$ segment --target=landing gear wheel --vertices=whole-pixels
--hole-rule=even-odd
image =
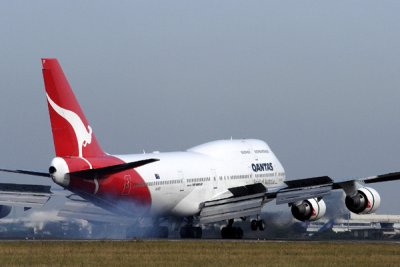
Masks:
[[[232,227],[226,226],[228,227],[223,227],[221,230],[221,237],[224,239],[242,239],[243,237],[243,230],[239,227]]]
[[[168,227],[164,226],[163,227],[159,227],[158,237],[161,238],[168,238],[169,232]]]
[[[224,240],[225,239],[229,238],[229,232],[228,234],[229,229],[227,227],[223,227],[221,230],[221,236]]]
[[[243,230],[239,227],[237,227],[235,231],[235,238],[238,239],[242,239],[243,237]]]
[[[188,238],[189,236],[189,227],[185,226],[183,227],[181,227],[180,230],[180,237],[183,238]]]
[[[265,229],[265,224],[264,220],[258,220],[257,223],[258,228],[260,231],[264,231]]]
[[[202,228],[200,227],[193,227],[194,229],[194,238],[199,239],[203,238],[202,237]]]
[[[256,220],[252,220],[250,224],[251,228],[252,231],[256,231],[258,227],[258,221]]]
[[[169,232],[168,227],[162,226],[155,227],[157,226],[153,227],[146,227],[144,231],[144,237],[151,238],[168,238],[168,236]]]
[[[183,238],[191,238],[200,239],[202,236],[202,229],[201,227],[183,226],[180,230],[180,237]]]

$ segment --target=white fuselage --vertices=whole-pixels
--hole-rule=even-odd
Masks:
[[[211,142],[191,148],[184,152],[178,152],[162,153],[156,152],[148,154],[122,155],[115,156],[126,162],[131,162],[147,158],[156,158],[160,161],[135,169],[143,179],[150,192],[152,201],[150,213],[178,216],[189,216],[197,214],[200,210],[200,203],[207,201],[232,196],[228,189],[261,182],[269,191],[283,187],[285,178],[285,172],[281,164],[265,142],[251,139],[243,140],[224,140]]]

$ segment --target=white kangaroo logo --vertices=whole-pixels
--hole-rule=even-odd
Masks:
[[[75,133],[77,139],[79,152],[79,157],[82,157],[82,151],[83,147],[86,147],[86,145],[91,143],[92,139],[92,129],[88,124],[88,131],[86,128],[80,117],[75,113],[69,110],[63,108],[59,106],[47,95],[47,98],[50,104],[55,111],[62,117],[69,122],[69,123],[72,127]]]

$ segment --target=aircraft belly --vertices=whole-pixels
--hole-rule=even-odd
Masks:
[[[173,215],[171,211],[174,207],[179,201],[182,197],[188,193],[186,192],[175,192],[175,193],[160,189],[159,190],[151,189],[150,191],[152,199],[152,203],[150,211],[151,216],[152,215]]]
[[[188,194],[182,198],[178,202],[173,208],[170,213],[176,216],[183,216],[183,217],[196,215],[199,214],[201,208],[200,204],[213,196],[210,195],[211,191],[209,188],[205,187],[199,187],[191,190],[189,194]]]
[[[208,188],[201,188],[188,189],[184,191],[180,192],[169,192],[166,190],[150,190],[152,199],[152,205],[150,211],[151,215],[166,215],[182,217],[197,215],[200,211],[200,204],[207,199],[211,198],[207,189]]]

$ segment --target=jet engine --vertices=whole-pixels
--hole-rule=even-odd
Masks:
[[[319,219],[324,216],[324,215],[326,211],[326,206],[325,202],[321,199],[319,200],[316,198],[311,198],[313,199],[308,199],[297,203],[293,203],[291,206],[291,210],[292,214],[297,220],[304,221],[314,221]]]
[[[10,206],[0,205],[0,218],[3,218],[9,215],[11,211],[12,207]]]
[[[352,212],[358,214],[367,214],[375,212],[375,211],[379,208],[381,200],[380,196],[376,190],[372,188],[367,187],[363,187],[358,189],[356,193],[352,196],[346,196],[345,203],[347,208]]]

